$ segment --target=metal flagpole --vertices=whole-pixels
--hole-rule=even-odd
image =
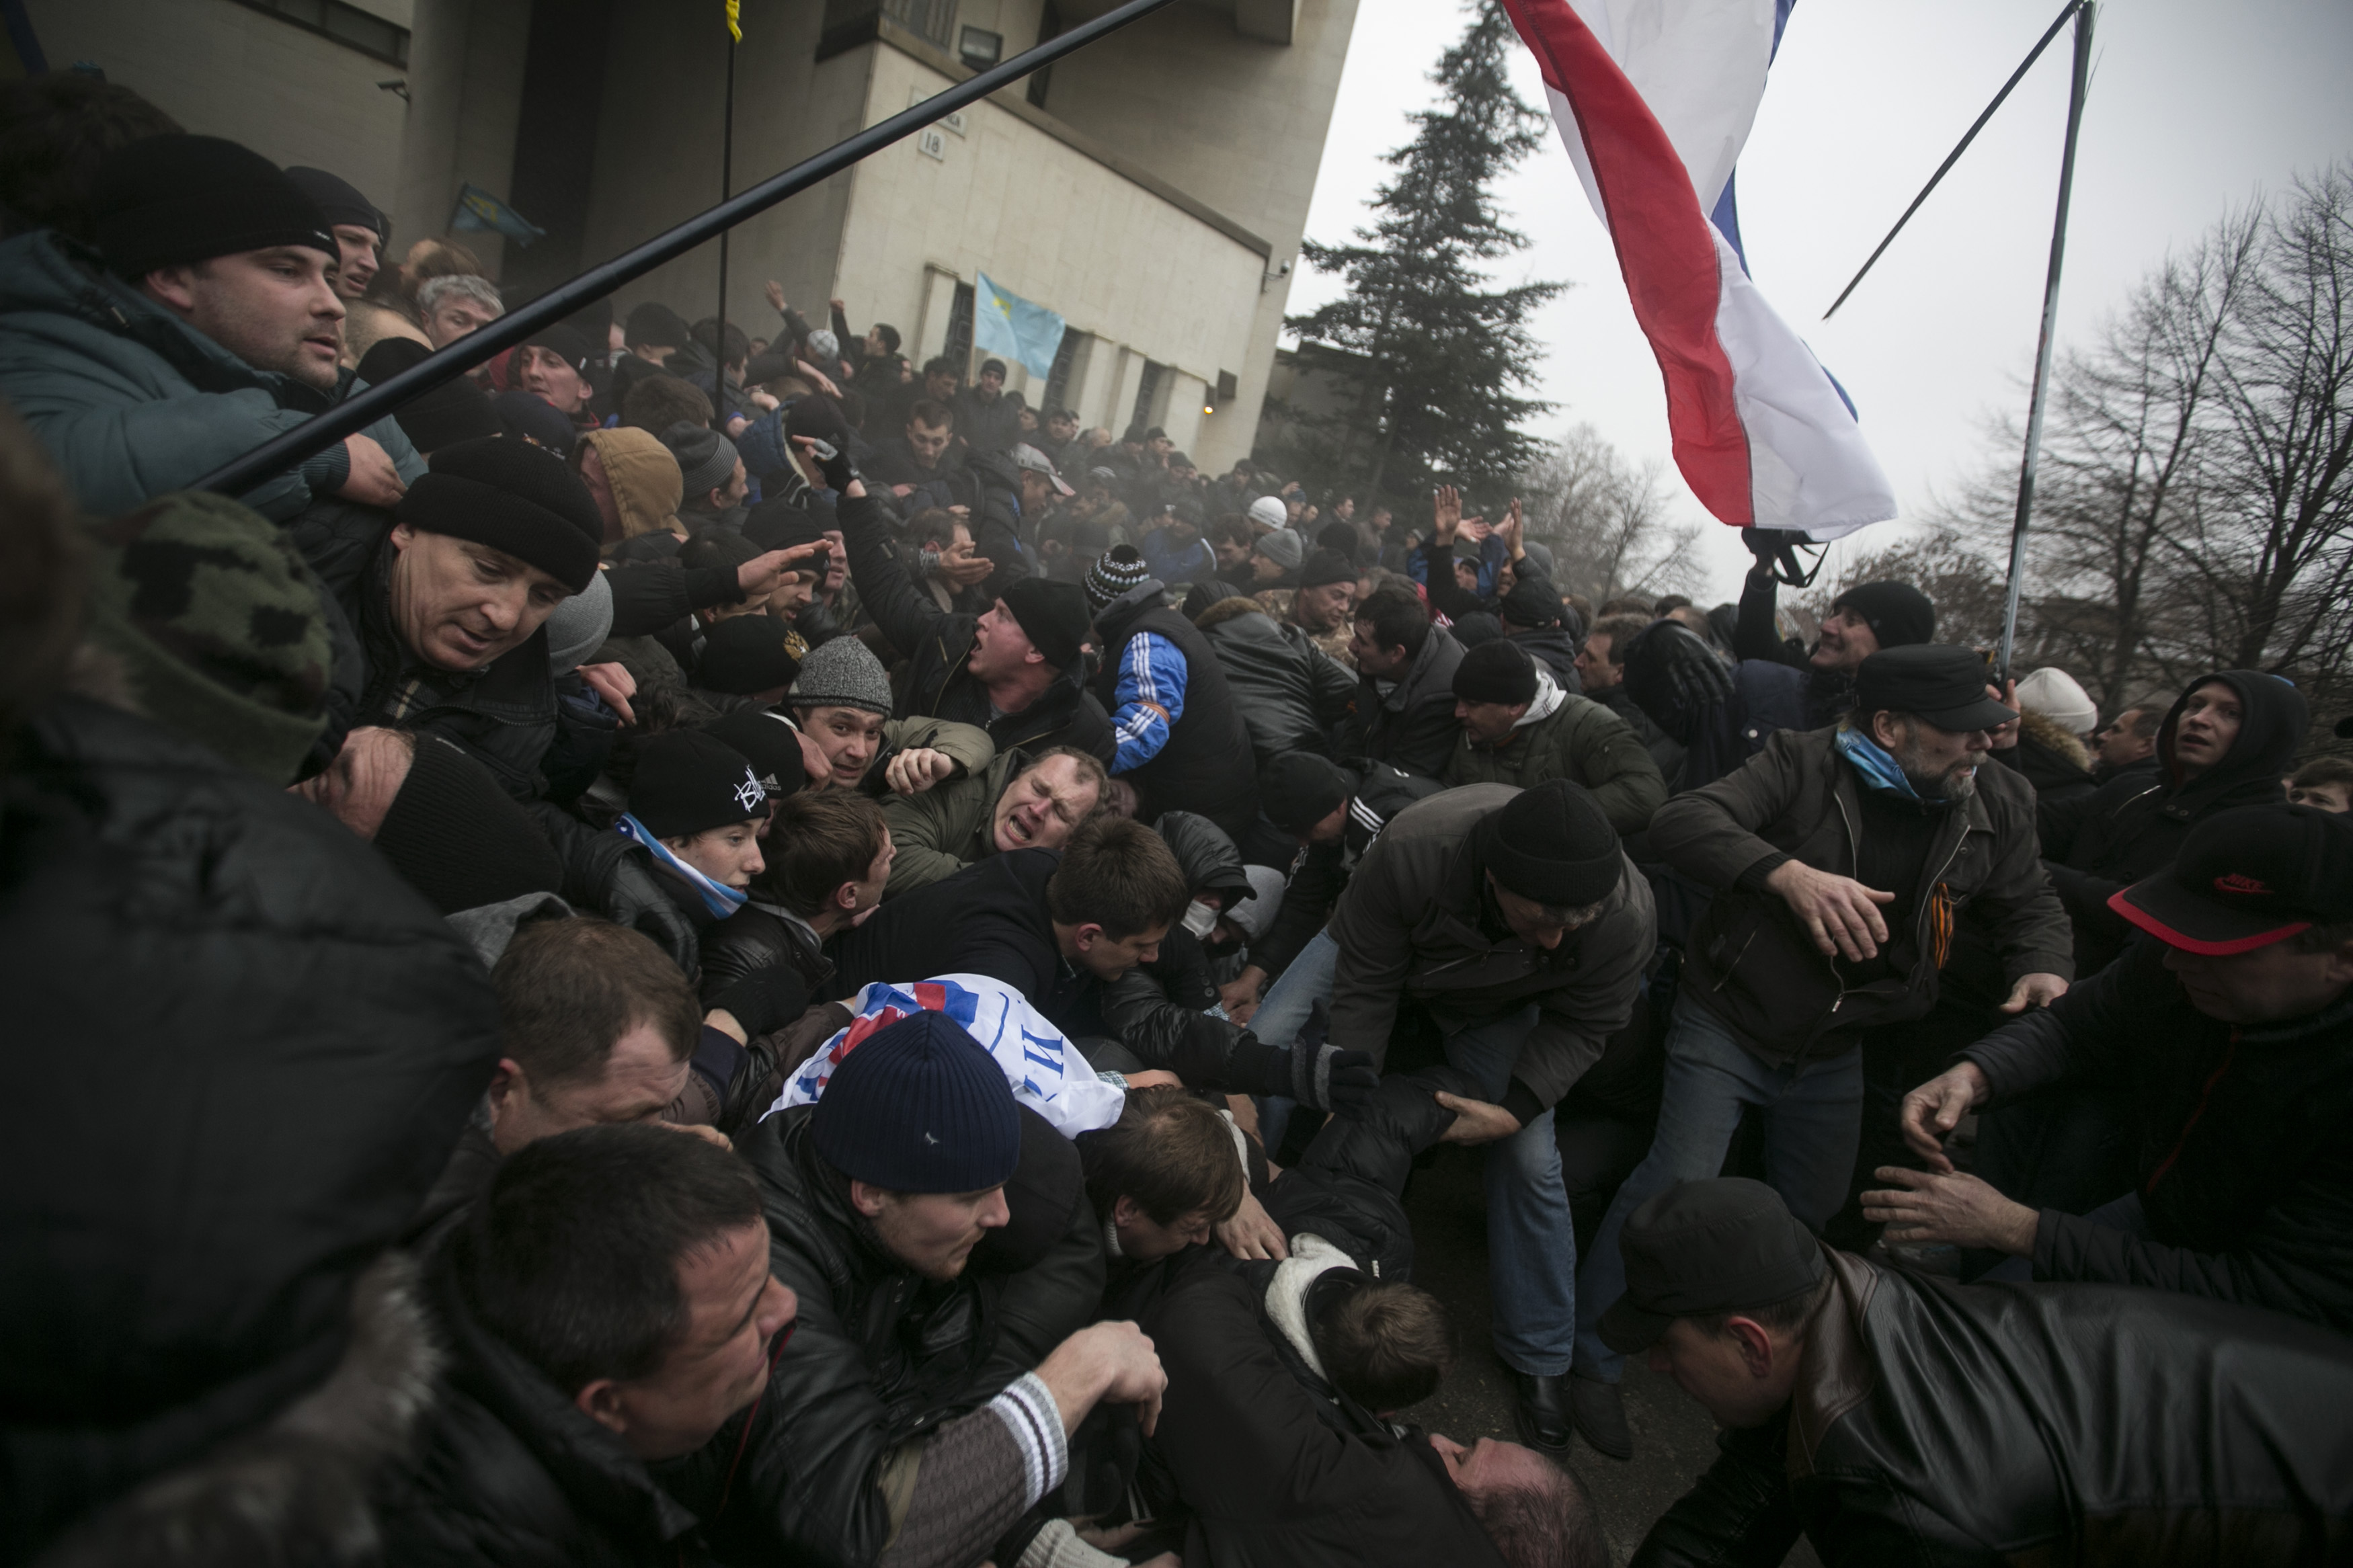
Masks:
[[[2095,9],[2093,0],[2086,0],[2076,12],[2070,101],[2025,446],[2010,545],[2010,556],[1998,668],[2000,679],[2007,681],[2011,663],[2051,366],[2073,171],[2087,85]]]
[[[728,426],[724,355],[726,344],[729,244],[733,229],[722,230],[718,245],[718,302],[714,337],[714,385],[712,402],[717,425],[723,429]],[[732,31],[727,47],[723,136],[722,195],[723,206],[732,193],[733,102],[736,42]]]
[[[375,422],[423,394],[485,363],[541,330],[911,133],[1019,80],[1032,72],[1171,4],[1176,0],[1129,0],[1125,3],[849,138],[574,279],[477,331],[457,340],[417,364],[237,457],[197,480],[189,488],[238,495]]]

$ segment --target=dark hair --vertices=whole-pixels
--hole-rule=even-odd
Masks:
[[[1255,534],[1247,518],[1240,514],[1222,514],[1212,522],[1208,531],[1208,537],[1213,543],[1225,542],[1248,547],[1254,543]]]
[[[641,1024],[650,1025],[663,1037],[673,1062],[686,1059],[699,1040],[702,1016],[694,990],[674,962],[649,937],[592,916],[530,922],[518,930],[491,972],[500,1011],[503,1054],[522,1067],[536,1088],[601,1077],[616,1042]]]
[[[2168,705],[2161,701],[2142,701],[2126,710],[2134,718],[2128,732],[2136,739],[2154,739],[2161,727]]]
[[[1675,610],[1694,605],[1694,601],[1687,595],[1677,594],[1670,594],[1657,598],[1651,612],[1654,617],[1664,616]]]
[[[886,354],[894,355],[898,353],[902,341],[901,333],[893,325],[876,321],[871,330],[880,336]]]
[[[1614,666],[1624,664],[1626,650],[1633,639],[1649,627],[1650,620],[1641,616],[1629,614],[1606,615],[1591,627],[1588,637],[1606,637],[1611,639],[1608,662]]]
[[[881,849],[886,820],[878,803],[861,793],[842,791],[800,791],[776,803],[764,869],[754,881],[785,909],[807,920],[821,911],[842,884],[863,879]]]
[[[600,1378],[634,1379],[654,1373],[689,1328],[689,1306],[679,1285],[679,1264],[685,1256],[763,1218],[760,1193],[747,1165],[704,1139],[640,1123],[586,1127],[538,1140],[505,1158],[456,1244],[457,1277],[480,1323],[570,1395]]]
[[[715,525],[699,529],[681,544],[677,558],[681,568],[691,572],[715,566],[733,571],[763,553],[756,543],[738,532]]]
[[[926,361],[921,373],[926,377],[937,374],[955,374],[961,380],[961,374],[955,361],[942,354]]]
[[[90,196],[99,166],[109,152],[152,136],[184,133],[176,121],[131,89],[80,71],[61,71],[0,86],[0,205],[5,205],[5,232],[11,236],[46,226],[84,242],[91,240]]]
[[[697,321],[691,329],[690,335],[705,352],[713,353],[725,365],[732,366],[747,362],[750,352],[748,336],[734,321],[728,321],[724,353],[718,350],[718,321],[713,317]]]
[[[1653,616],[1651,602],[1637,595],[1618,595],[1605,599],[1599,607],[1599,614],[1605,617],[1621,614],[1638,616],[1647,624]]]
[[[908,420],[909,425],[920,424],[928,427],[953,428],[954,413],[946,405],[929,398],[919,398],[909,406]]]
[[[2308,787],[2333,784],[2353,786],[2353,759],[2338,756],[2323,756],[2307,763],[2298,769],[2289,781],[2291,787]]]
[[[1399,647],[1409,657],[1418,656],[1428,638],[1431,623],[1420,599],[1409,590],[1391,584],[1377,588],[1355,612],[1356,621],[1371,623],[1375,645],[1380,648]]]
[[[1430,1291],[1408,1284],[1370,1282],[1329,1300],[1311,1323],[1311,1334],[1331,1383],[1370,1412],[1385,1415],[1420,1402],[1435,1393],[1455,1360],[1454,1335],[1447,1310]]]
[[[1248,1192],[1230,1124],[1209,1105],[1179,1085],[1166,1085],[1129,1091],[1117,1121],[1108,1128],[1080,1133],[1074,1142],[1082,1163],[1090,1200],[1098,1216],[1108,1223],[1117,1198],[1129,1197],[1155,1222],[1166,1226],[1204,1210],[1218,1224],[1236,1214]]]
[[[944,508],[928,507],[915,512],[902,524],[901,531],[904,539],[919,546],[935,540],[944,542],[952,539],[955,527],[960,524],[969,527],[968,520],[957,517]]]
[[[1045,897],[1051,920],[1068,925],[1097,924],[1115,942],[1176,922],[1191,898],[1187,878],[1173,853],[1156,833],[1139,823],[1118,817],[1097,817],[1079,828],[1062,850],[1060,863],[1048,880]]]
[[[1609,1568],[1612,1557],[1589,1494],[1574,1472],[1547,1464],[1543,1482],[1537,1486],[1498,1489],[1465,1498],[1508,1568]]]
[[[1069,758],[1074,762],[1081,781],[1093,785],[1097,795],[1096,809],[1089,816],[1103,815],[1108,796],[1109,773],[1100,758],[1092,752],[1072,745],[1055,745],[1029,757],[1008,784],[1031,772],[1049,761],[1060,758]]]
[[[647,374],[638,378],[624,395],[619,411],[621,426],[646,430],[656,435],[678,422],[688,422],[701,428],[709,427],[714,411],[709,396],[681,377],[668,374]]]

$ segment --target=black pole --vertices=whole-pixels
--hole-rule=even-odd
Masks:
[[[2075,19],[2071,94],[2026,440],[2014,521],[1998,670],[2000,679],[2009,679],[2022,584],[2025,547],[2030,523],[2055,331],[2055,321],[2079,131],[2087,88],[2095,6],[2091,0],[2084,0]]]
[[[1824,321],[1839,309],[1951,168],[2069,19],[2085,0],[2068,0],[2056,18],[1926,184],[1851,281],[1824,313]]]
[[[722,230],[718,240],[718,301],[714,339],[714,385],[712,401],[715,419],[722,429],[727,426],[724,352],[726,343],[729,244],[732,230]],[[732,192],[733,100],[736,46],[732,34],[727,47],[723,135],[722,196],[723,205]]]
[[[240,495],[430,390],[478,366],[539,331],[907,135],[1176,1],[1127,0],[1127,3],[892,116],[568,281],[498,321],[453,342],[408,369],[233,459],[194,483],[191,488]]]

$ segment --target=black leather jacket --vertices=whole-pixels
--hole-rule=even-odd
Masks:
[[[1715,1466],[1659,1522],[1633,1559],[1634,1568],[1690,1568],[1778,1563],[1801,1531],[1829,1568],[1931,1565],[2299,1563],[2339,1561],[2353,1529],[2353,1354],[2344,1338],[2272,1314],[2158,1292],[2089,1286],[1959,1286],[1904,1275],[1826,1248],[1835,1285],[1812,1323],[1789,1413],[1760,1428],[1725,1433]]]
[[[737,1147],[761,1184],[770,1228],[773,1273],[798,1296],[797,1323],[771,1378],[768,1397],[790,1414],[775,1440],[755,1446],[735,1484],[751,1488],[802,1562],[847,1565],[875,1562],[892,1532],[889,1505],[878,1482],[892,1452],[988,1400],[1088,1321],[1103,1289],[1103,1265],[1094,1215],[1082,1190],[1071,1191],[1070,1218],[1035,1260],[976,1258],[953,1283],[927,1282],[896,1261],[849,1203],[846,1185],[818,1157],[807,1133],[811,1108],[794,1107],[766,1119],[738,1139]],[[1018,1174],[1008,1197],[1029,1196]]]
[[[1301,751],[1328,753],[1330,732],[1346,712],[1358,686],[1356,673],[1332,659],[1300,628],[1279,622],[1253,599],[1234,596],[1215,604],[1202,614],[1198,624],[1224,672],[1249,732],[1258,768],[1262,770],[1280,755]]]

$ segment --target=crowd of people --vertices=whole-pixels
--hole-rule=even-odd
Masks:
[[[1567,595],[1515,502],[1437,492],[1425,518],[1322,499],[1249,461],[1207,476],[1157,428],[1097,429],[1007,389],[1002,363],[911,359],[896,326],[802,315],[770,284],[771,321],[691,322],[655,300],[558,322],[235,500],[185,488],[259,443],[499,320],[513,302],[448,238],[392,249],[384,213],[346,181],[185,131],[119,87],[49,78],[0,102],[0,910],[23,1118],[5,1161],[6,1553],[39,1563],[873,1563],[909,1568],[1609,1563],[1571,1443],[1627,1460],[1626,1358],[1668,1373],[1725,1429],[1716,1463],[1639,1546],[1641,1565],[1777,1563],[1802,1532],[1828,1563],[2336,1562],[2353,1514],[2353,763],[2312,758],[2306,697],[2274,673],[2220,669],[2106,714],[2057,666],[1999,679],[1908,583],[1856,584],[1799,640],[1761,552],[1737,605]],[[1466,1347],[1415,1268],[1409,1180],[1436,1157],[1482,1160],[1494,1355],[1512,1376],[1518,1441],[1457,1442],[1415,1419]]]

